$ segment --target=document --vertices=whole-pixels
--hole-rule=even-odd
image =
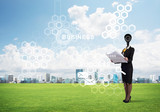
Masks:
[[[127,62],[124,58],[124,56],[116,51],[113,52],[109,54],[105,54],[107,55],[109,59],[113,61],[113,63],[117,64],[120,63],[127,63]]]

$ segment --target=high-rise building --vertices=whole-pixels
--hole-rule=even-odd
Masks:
[[[63,82],[63,78],[62,77],[58,77],[57,79],[57,83],[62,83]]]
[[[4,77],[0,77],[0,83],[5,83],[5,78]]]
[[[83,69],[76,69],[76,80],[77,84],[78,82],[79,77],[78,79],[78,73],[81,72],[83,72]]]
[[[151,78],[152,82],[155,82],[155,75],[150,75],[150,80]]]
[[[14,77],[14,83],[17,83],[17,79],[18,78]]]
[[[9,82],[8,79],[8,75],[5,75],[5,82],[8,83]]]
[[[111,75],[110,77],[110,73],[108,76],[108,79],[110,79]]]
[[[31,83],[38,83],[38,80],[35,78],[34,77],[31,81]]]
[[[95,75],[95,80],[98,81],[98,70],[96,70]]]
[[[23,84],[24,83],[31,83],[31,78],[24,78]]]
[[[148,78],[137,78],[137,81],[135,82],[140,83],[152,83],[152,80]]]
[[[113,83],[118,83],[118,78],[117,74],[114,74],[113,77]]]
[[[9,84],[11,82],[13,82],[13,75],[8,75],[8,80]]]
[[[51,76],[51,81],[52,83],[56,83],[57,82],[57,78],[55,76]]]
[[[46,75],[46,82],[50,82],[50,74],[48,72]]]
[[[145,78],[137,78],[137,82],[140,83],[144,83],[145,82]]]

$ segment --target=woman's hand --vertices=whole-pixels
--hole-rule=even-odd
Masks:
[[[127,61],[128,61],[128,58],[127,57],[123,58]]]

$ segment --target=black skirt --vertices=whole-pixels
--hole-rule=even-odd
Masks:
[[[131,84],[132,83],[133,69],[132,63],[127,63],[129,64],[122,64],[121,69],[122,67],[122,71],[126,73],[126,75],[122,73],[122,79],[123,83],[127,83]]]

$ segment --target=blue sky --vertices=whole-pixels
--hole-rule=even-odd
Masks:
[[[64,15],[67,17],[67,21],[71,23],[74,21],[74,18],[71,18],[68,12],[68,10],[74,7],[74,6],[79,7],[87,6],[89,8],[86,12],[86,16],[88,17],[95,13],[98,8],[105,8],[103,13],[112,13],[116,11],[116,6],[114,7],[111,5],[115,2],[118,2],[120,4],[126,5],[127,1],[132,3],[132,10],[129,14],[128,18],[125,20],[125,24],[129,25],[130,24],[134,24],[136,27],[136,31],[131,33],[134,35],[131,44],[135,45],[137,52],[136,56],[137,56],[135,60],[138,60],[140,55],[141,58],[150,56],[151,57],[147,59],[155,58],[150,65],[154,65],[150,68],[153,70],[150,74],[157,74],[160,72],[157,67],[160,67],[155,60],[157,57],[156,51],[152,53],[152,57],[150,55],[148,50],[152,49],[158,50],[159,43],[156,43],[156,39],[158,39],[160,33],[155,33],[155,31],[160,31],[160,17],[159,13],[160,9],[159,4],[160,6],[160,1],[158,0],[100,0],[11,0],[0,0],[0,40],[0,55],[5,55],[3,50],[5,46],[12,44],[19,48],[21,47],[21,43],[25,41],[29,42],[34,41],[40,46],[44,48],[52,49],[52,45],[55,41],[55,37],[47,37],[44,33],[44,29],[48,26],[48,22],[51,21],[53,15]],[[120,33],[117,39],[113,40],[109,38],[104,40],[101,35],[96,36],[94,40],[90,40],[86,41],[84,40],[80,40],[74,41],[68,44],[66,48],[70,46],[80,47],[85,49],[87,48],[91,50],[103,47],[110,44],[120,49],[124,48],[126,43],[123,39],[124,33]],[[139,65],[143,62],[145,66],[145,60],[139,60],[139,64],[137,61],[135,65]],[[141,71],[142,70],[141,66],[138,66],[136,72],[138,72],[140,67]],[[142,50],[149,49],[145,52],[141,53],[140,49]],[[149,68],[149,64],[146,68]],[[61,50],[58,49],[60,53]],[[0,66],[0,70],[2,70],[1,68]],[[57,46],[57,44],[54,45]],[[94,27],[94,22],[93,25]],[[14,46],[9,46],[12,47]],[[156,49],[155,48],[156,45]]]
[[[66,15],[68,18],[68,14],[67,10],[74,5],[76,5],[81,6],[86,5],[89,7],[89,11],[87,13],[88,15],[96,11],[96,8],[105,8],[105,12],[113,12],[117,9],[112,7],[112,3],[115,1],[109,0],[77,0],[46,0],[14,0],[13,1],[7,0],[0,0],[0,12],[1,16],[0,21],[0,36],[1,40],[0,45],[0,49],[2,50],[4,46],[11,43],[16,44],[17,44],[23,41],[31,41],[33,40],[37,42],[41,45],[45,47],[49,47],[49,45],[48,45],[44,42],[38,41],[44,38],[43,32],[44,28],[46,28],[48,22],[50,21],[53,14],[58,14],[56,15],[62,14]],[[138,0],[138,3],[133,4],[133,10],[129,15],[129,16],[126,21],[126,23],[132,23],[136,25],[137,30],[145,29],[152,30],[158,28],[160,24],[160,18],[159,14],[160,6],[159,8],[160,1],[156,0],[149,1],[143,0]],[[128,1],[126,0],[120,0],[117,2],[124,4]],[[54,5],[55,1],[61,4],[59,9],[59,5]],[[14,38],[18,38],[17,42],[14,41]]]

